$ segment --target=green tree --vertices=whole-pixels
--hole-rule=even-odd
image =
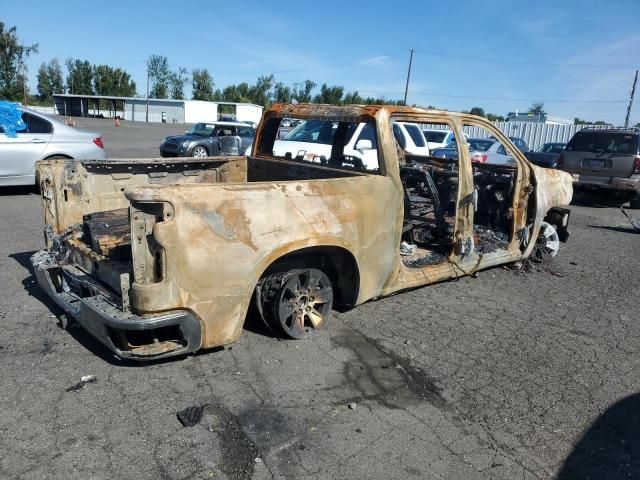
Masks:
[[[301,84],[294,84],[292,91],[292,99],[300,103],[310,103],[312,100],[312,92],[318,84],[310,80],[306,80]]]
[[[503,122],[505,121],[505,117],[503,116],[490,113],[486,115],[486,117],[489,121],[496,122]]]
[[[94,90],[97,95],[114,96],[120,96],[131,97],[136,95],[136,85],[127,72],[119,68],[114,68],[107,65],[99,65],[93,67],[93,72]]]
[[[93,67],[87,60],[83,61],[70,58],[65,61],[68,73],[66,80],[67,90],[69,94],[86,95],[93,95]]]
[[[186,68],[180,67],[175,71],[170,73],[169,79],[169,83],[171,98],[176,99],[184,99],[184,87],[188,80],[187,72]]]
[[[214,100],[214,84],[213,79],[207,69],[194,69],[192,72],[192,99],[197,100],[210,101]]]
[[[167,57],[154,54],[149,57],[147,64],[149,79],[152,86],[150,93],[150,98],[168,98],[171,75]]]
[[[53,59],[47,63],[43,62],[38,70],[37,81],[38,99],[43,102],[48,102],[52,100],[53,94],[62,93],[64,92],[63,78],[61,67],[57,59]]]
[[[532,104],[532,105],[529,109],[528,113],[532,115],[542,116],[546,115],[546,112],[544,108],[544,103],[542,102],[536,102]]]
[[[344,87],[340,86],[329,86],[324,82],[320,89],[320,93],[316,95],[313,99],[314,103],[331,104],[338,105],[342,103],[342,99],[344,91]]]
[[[640,122],[639,122],[635,124],[635,128],[640,128]]]
[[[485,117],[485,112],[483,108],[479,107],[473,107],[470,111],[469,113],[473,115],[482,116],[480,117]]]
[[[249,96],[250,102],[266,107],[270,106],[272,99],[272,91],[275,81],[273,75],[265,75],[259,77],[254,85],[250,87]]]
[[[288,86],[285,85],[281,82],[279,82],[274,85],[273,99],[275,103],[289,103],[293,100],[292,89]]]
[[[0,21],[0,98],[11,100],[21,100],[26,89],[26,73],[25,60],[32,54],[37,53],[38,48],[37,44],[27,46],[21,43],[18,38],[16,27],[6,28],[4,23]]]
[[[365,99],[359,95],[360,94],[356,91],[352,92],[349,92],[345,94],[343,99],[342,102],[347,105],[353,104],[356,105],[360,105],[365,103]]]

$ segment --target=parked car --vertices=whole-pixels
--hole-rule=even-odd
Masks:
[[[105,159],[106,155],[102,138],[99,133],[83,131],[79,130],[31,110],[21,108],[22,113],[21,117],[26,126],[23,130],[17,131],[15,137],[7,136],[0,125],[0,186],[21,185],[34,185],[36,181],[36,174],[35,165],[38,160],[56,158],[81,159]]]
[[[326,164],[331,155],[332,144],[338,125],[337,121],[307,120],[300,123],[282,138],[275,140],[273,148],[274,155],[289,158],[310,161],[314,163]],[[357,168],[372,170],[378,168],[377,157],[377,142],[376,135],[370,124],[363,122],[351,127],[346,134],[347,138],[344,150],[345,162],[351,162]]]
[[[518,137],[510,137],[512,136],[508,137],[513,143],[521,152],[526,153],[530,151],[530,150],[526,142],[522,139]],[[492,136],[488,137],[496,141],[496,137]]]
[[[469,145],[469,149],[472,163],[487,163],[503,165],[515,165],[516,163],[512,156],[508,154],[501,142],[491,138],[468,138],[466,140]],[[447,147],[433,150],[431,154],[432,156],[451,159],[458,159],[458,153],[457,144],[455,141],[450,143]]]
[[[393,125],[393,133],[396,140],[404,151],[412,155],[427,156],[430,154],[426,139],[422,131],[416,123],[402,122],[395,122]]]
[[[150,361],[237,342],[249,311],[276,331],[291,338],[307,338],[328,324],[334,302],[347,309],[377,298],[534,256],[553,257],[568,236],[569,209],[562,207],[572,200],[572,179],[566,172],[535,167],[492,125],[487,125],[520,160],[512,167],[478,164],[472,169],[460,161],[443,170],[438,159],[403,156],[393,137],[394,116],[420,123],[476,124],[478,119],[472,115],[395,106],[372,106],[276,105],[264,112],[252,157],[157,162],[143,159],[120,159],[98,164],[90,161],[41,161],[37,167],[42,179],[46,248],[30,258],[39,285],[64,312],[119,357]],[[314,157],[282,155],[287,141],[274,148],[281,118],[294,117],[305,120],[304,139],[309,147],[330,140],[327,164],[316,163]],[[359,172],[344,162],[347,134],[359,139],[357,132],[380,132],[376,146],[369,137],[355,141],[370,151],[377,146],[379,168]],[[408,254],[402,244],[408,240],[418,247]]]
[[[427,145],[431,151],[437,148],[444,148],[456,139],[453,131],[449,130],[423,129],[422,131],[427,141]],[[469,138],[468,134],[464,133],[465,137]]]
[[[558,161],[558,167],[574,175],[574,189],[607,192],[619,199],[630,201],[631,208],[640,208],[640,129],[636,128],[627,129],[619,128],[609,129],[584,129],[578,132],[572,137]]]
[[[527,144],[523,139],[516,137],[509,137],[509,138],[513,143],[521,152],[526,153],[530,150]]]
[[[201,122],[186,131],[184,135],[166,137],[159,147],[161,157],[191,157],[202,158],[210,156],[243,154],[252,143],[255,136],[255,129],[243,122]]]
[[[560,155],[564,150],[567,144],[565,143],[551,142],[553,143],[545,143],[535,151],[530,150],[524,154],[533,164],[547,168],[557,168],[557,162]]]

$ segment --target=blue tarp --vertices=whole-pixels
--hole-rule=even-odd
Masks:
[[[22,112],[18,103],[0,100],[0,126],[3,129],[6,136],[14,138],[16,137],[16,132],[26,129],[26,125],[21,118]]]

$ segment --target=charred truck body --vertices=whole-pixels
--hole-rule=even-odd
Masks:
[[[173,160],[52,160],[39,162],[38,171],[44,205],[46,249],[32,256],[38,283],[63,310],[121,358],[156,359],[229,344],[237,340],[252,302],[258,315],[271,327],[292,338],[306,337],[324,325],[334,304],[352,306],[402,290],[445,280],[534,255],[542,257],[555,255],[560,241],[566,240],[573,180],[565,172],[534,167],[510,141],[490,123],[476,116],[416,108],[377,106],[277,105],[265,112],[254,142],[252,156]],[[394,135],[395,122],[444,125],[460,139],[457,160],[407,154]],[[514,166],[476,163],[469,154],[462,130],[466,125],[484,127],[501,142],[516,161]],[[278,156],[273,152],[280,123],[286,117],[306,122],[293,152],[280,144]],[[344,152],[347,143],[356,147]]]

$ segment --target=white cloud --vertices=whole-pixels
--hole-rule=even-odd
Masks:
[[[357,66],[372,67],[388,66],[389,61],[390,57],[389,55],[379,55],[381,56],[376,56],[365,59],[357,62]]]

